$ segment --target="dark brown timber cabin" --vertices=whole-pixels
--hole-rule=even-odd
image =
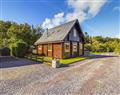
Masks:
[[[54,27],[54,28],[49,29],[45,32],[43,34],[35,43],[35,44],[37,47],[37,51],[38,55],[42,55],[54,58],[58,58],[62,59],[81,56],[84,54],[84,36],[83,34],[80,26],[78,20],[74,20],[72,21],[71,21],[62,25]]]

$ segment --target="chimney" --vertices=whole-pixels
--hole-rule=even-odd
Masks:
[[[46,30],[47,34],[47,38],[49,36],[48,32],[48,28]]]
[[[46,37],[48,37],[49,36],[48,31],[48,27],[47,29],[46,27],[45,32]]]

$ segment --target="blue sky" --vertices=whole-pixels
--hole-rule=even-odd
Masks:
[[[119,25],[120,19],[120,2],[117,0],[104,0],[101,2],[97,2],[100,0],[95,0],[89,3],[89,0],[88,0],[87,4],[86,2],[82,2],[82,0],[75,0],[77,1],[71,0],[1,0],[0,7],[0,19],[3,20],[8,21],[6,20],[13,21],[20,23],[24,23],[26,22],[32,25],[37,25],[41,24],[49,28],[50,26],[50,28],[65,22],[78,18],[80,22],[81,27],[84,32],[88,32],[90,34],[88,35],[96,36],[96,35],[100,36],[119,37],[120,37],[120,23]],[[85,8],[83,7],[86,6]]]

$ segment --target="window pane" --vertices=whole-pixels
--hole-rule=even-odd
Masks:
[[[41,44],[39,47],[38,45],[38,50],[41,50],[42,48]]]
[[[70,52],[70,43],[64,43],[64,51],[66,52]]]
[[[77,52],[77,43],[73,43],[73,52]]]
[[[78,36],[77,35],[77,32],[75,28],[74,30],[74,37]]]

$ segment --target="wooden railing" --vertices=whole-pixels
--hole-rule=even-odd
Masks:
[[[30,53],[26,55],[26,58],[33,60],[37,62],[40,61],[40,62],[44,62],[44,57],[41,55],[36,54],[32,53]],[[40,57],[39,58],[39,56],[40,56]]]

